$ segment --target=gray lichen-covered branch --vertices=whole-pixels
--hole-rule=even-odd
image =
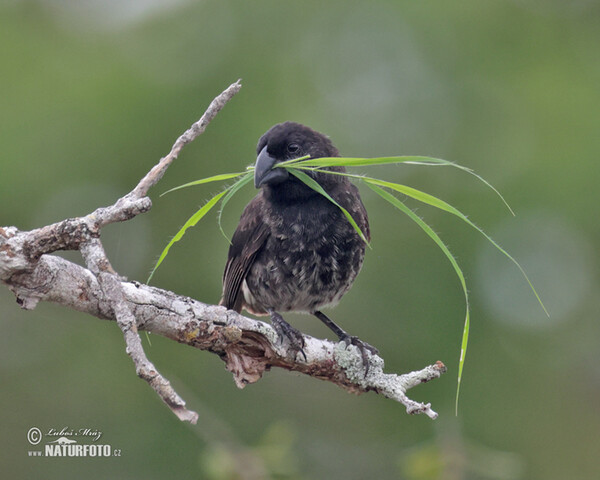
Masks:
[[[406,390],[438,377],[447,370],[441,362],[404,375],[383,373],[384,360],[376,355],[369,355],[367,371],[357,347],[305,336],[305,358],[280,342],[275,331],[269,324],[248,318],[219,306],[205,304],[187,297],[136,282],[124,281],[112,268],[100,241],[100,228],[109,223],[125,221],[151,209],[148,190],[157,183],[184,146],[199,136],[218,112],[242,87],[238,80],[215,98],[199,121],[193,124],[175,143],[172,149],[139,183],[133,190],[110,206],[97,209],[87,216],[69,219],[34,230],[23,232],[14,227],[0,227],[0,279],[15,295],[19,304],[26,310],[34,309],[39,301],[49,301],[104,319],[116,321],[124,335],[127,352],[133,360],[138,375],[145,380],[180,419],[195,423],[198,417],[196,413],[186,408],[185,403],[145,355],[138,331],[143,330],[219,355],[233,375],[237,386],[241,388],[260,379],[264,372],[274,367],[297,371],[338,385],[354,393],[373,391],[404,404],[408,413],[424,413],[434,419],[437,415],[428,405],[407,398]],[[50,254],[59,250],[79,250],[86,263],[86,268]]]

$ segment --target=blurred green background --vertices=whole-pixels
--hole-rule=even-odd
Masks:
[[[552,314],[547,319],[516,268],[481,237],[457,219],[423,206],[413,205],[445,240],[465,270],[472,300],[472,329],[458,418],[453,412],[464,303],[459,283],[447,259],[420,229],[365,189],[362,194],[372,222],[373,248],[355,285],[331,316],[348,330],[379,348],[390,372],[406,372],[442,359],[450,368],[447,376],[409,392],[414,399],[431,402],[440,419],[407,416],[401,406],[371,393],[355,397],[330,384],[283,371],[271,371],[258,383],[239,391],[218,357],[153,336],[146,353],[201,418],[195,427],[179,422],[135,373],[116,325],[46,303],[29,312],[21,311],[6,288],[0,288],[0,462],[4,478],[95,478],[466,479],[593,479],[600,473],[600,351],[597,184],[600,179],[600,4],[594,0],[414,1],[192,1],[4,0],[0,8],[0,225],[31,229],[111,203],[130,190],[222,89],[240,77],[244,86],[197,141],[186,149],[151,194],[155,208],[135,220],[103,229],[103,240],[116,269],[131,279],[143,281],[164,245],[196,208],[220,187],[190,189],[159,198],[159,192],[210,174],[238,171],[254,161],[256,141],[273,123],[296,120],[330,135],[342,153],[349,156],[418,154],[442,157],[475,169],[503,193],[518,215],[514,219],[490,190],[463,172],[413,166],[377,168],[369,173],[434,193],[464,211],[523,264]],[[216,304],[227,247],[212,214],[178,244],[154,278],[155,285]],[[121,458],[30,458],[26,433],[31,428],[94,428],[103,432],[102,441],[122,450]],[[224,216],[226,230],[232,233],[242,208],[255,192],[248,186],[229,204]],[[314,318],[289,316],[295,326],[317,337],[331,336]]]

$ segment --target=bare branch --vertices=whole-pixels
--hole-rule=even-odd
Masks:
[[[280,344],[276,331],[268,324],[242,316],[223,307],[205,304],[167,291],[133,282],[123,281],[112,268],[100,240],[100,230],[106,224],[130,219],[151,209],[151,201],[146,195],[149,189],[157,183],[185,145],[197,138],[220,110],[242,88],[238,80],[213,100],[202,117],[177,139],[168,155],[160,160],[132,191],[110,206],[99,208],[87,216],[70,219],[27,232],[21,232],[15,227],[0,227],[0,279],[16,295],[17,301],[24,309],[33,309],[39,301],[49,301],[104,319],[115,320],[123,332],[127,350],[136,368],[136,373],[147,382],[180,419],[196,423],[197,413],[186,409],[184,402],[146,356],[138,332],[142,329],[218,355],[223,359],[239,388],[259,380],[265,371],[275,367],[296,371],[334,383],[351,392],[357,393],[374,391],[405,405],[408,413],[424,413],[434,419],[437,415],[429,405],[416,402],[405,396],[408,389],[438,377],[447,370],[441,361],[422,370],[401,375],[383,373],[384,361],[378,356],[369,354],[367,370],[356,347],[305,336],[305,357],[299,358],[284,345]],[[86,262],[87,269],[58,257],[47,255],[58,250],[80,250]]]
[[[168,380],[163,377],[149,360],[144,352],[135,317],[125,297],[121,282],[111,267],[99,238],[92,238],[81,246],[80,250],[90,271],[96,275],[100,289],[109,304],[118,325],[123,332],[126,345],[126,351],[131,358],[136,368],[137,375],[146,381],[177,416],[181,420],[187,420],[194,424],[198,421],[198,413],[185,409],[185,403],[171,386]]]
[[[285,345],[280,345],[276,332],[269,324],[242,316],[221,306],[210,305],[157,288],[133,282],[121,282],[126,304],[135,317],[138,328],[202,350],[207,350],[220,356],[233,376],[237,386],[241,388],[260,379],[264,372],[274,367],[295,371],[336,384],[352,393],[373,391],[403,404],[410,414],[424,413],[434,419],[437,415],[428,404],[417,403],[406,396],[407,390],[427,381],[437,378],[447,370],[440,361],[420,371],[401,375],[383,373],[384,361],[379,356],[369,355],[369,372],[365,378],[361,354],[352,346],[305,336],[307,361],[300,355],[293,359]],[[45,255],[30,273],[13,275],[8,284],[20,303],[27,309],[27,298],[53,302],[85,312],[101,319],[116,320],[116,316],[97,279],[89,270],[58,257]]]

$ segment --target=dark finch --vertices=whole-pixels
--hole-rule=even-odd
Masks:
[[[282,168],[273,168],[279,162],[308,155],[313,158],[339,156],[338,151],[327,137],[303,125],[292,122],[286,122],[274,126],[261,137],[258,143],[254,185],[261,190],[245,209],[232,239],[223,279],[223,297],[220,304],[238,312],[243,308],[256,315],[270,315],[271,321],[279,336],[287,338],[295,351],[303,352],[304,340],[302,334],[283,319],[279,312],[305,312],[314,315],[332,330],[341,340],[358,347],[367,366],[366,350],[376,353],[376,349],[347,333],[321,312],[323,308],[336,305],[344,294],[349,290],[361,268],[365,252],[365,244],[338,207]],[[365,235],[370,238],[368,218],[357,188],[344,176],[319,172],[308,172],[329,194],[349,212]],[[329,167],[328,170],[343,172],[344,167]]]

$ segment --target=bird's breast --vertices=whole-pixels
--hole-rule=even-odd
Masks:
[[[256,313],[268,310],[313,312],[329,305],[335,305],[351,286],[363,263],[365,245],[338,208],[323,197],[324,202],[280,208],[274,207],[267,215],[271,234],[258,255],[246,278],[243,288],[245,303]]]

